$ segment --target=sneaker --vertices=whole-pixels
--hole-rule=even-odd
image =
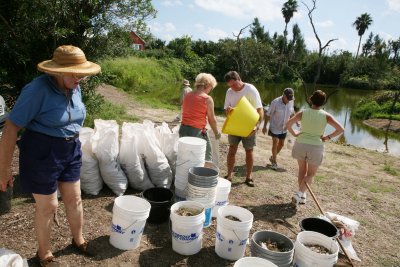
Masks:
[[[299,192],[295,192],[293,196],[292,197],[292,205],[295,207],[297,207],[300,202],[301,198],[300,195],[301,193]]]
[[[301,197],[300,196],[299,204],[306,204],[306,193],[303,193]]]
[[[276,170],[278,169],[278,167],[277,163],[272,163],[271,168],[271,169]]]

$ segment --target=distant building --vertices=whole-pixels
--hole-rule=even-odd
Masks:
[[[145,48],[145,44],[144,40],[140,37],[133,31],[131,31],[130,36],[131,39],[133,43],[131,47],[135,50],[143,51]]]

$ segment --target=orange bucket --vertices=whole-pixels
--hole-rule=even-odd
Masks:
[[[259,115],[255,108],[254,108],[244,95],[238,102],[231,112],[228,114],[226,119],[222,128],[223,133],[237,136],[246,137],[252,132],[255,126],[259,119]]]

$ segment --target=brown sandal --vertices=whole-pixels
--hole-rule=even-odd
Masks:
[[[226,175],[225,174],[224,178],[231,182],[232,182],[232,178],[228,179],[228,176]]]
[[[95,255],[94,251],[89,249],[89,244],[86,240],[83,244],[79,245],[77,245],[73,238],[72,241],[72,246],[77,249],[80,253],[90,257],[96,256]]]
[[[57,261],[56,261],[54,256],[50,256],[44,259],[42,259],[39,257],[39,253],[37,251],[36,256],[36,257],[39,262],[40,266],[45,267],[57,267],[62,265]]]
[[[248,185],[250,187],[254,187],[255,186],[254,183],[253,179],[249,178],[245,180],[246,185]]]

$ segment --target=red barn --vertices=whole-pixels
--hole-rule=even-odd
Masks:
[[[130,37],[132,41],[133,42],[132,47],[134,50],[138,50],[143,51],[145,48],[145,44],[144,40],[135,33],[136,32],[131,31],[130,36]]]

